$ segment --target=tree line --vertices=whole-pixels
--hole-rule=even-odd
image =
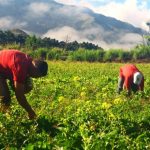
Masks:
[[[43,59],[54,60],[68,60],[75,61],[104,62],[128,62],[133,61],[138,62],[150,62],[150,45],[148,44],[146,45],[142,44],[138,45],[129,51],[125,51],[121,49],[110,49],[106,51],[97,45],[95,45],[91,43],[86,42],[78,43],[77,41],[71,42],[68,41],[70,40],[62,41],[58,41],[58,40],[45,37],[43,39],[34,35],[31,36],[26,34],[15,34],[10,31],[0,31],[0,49],[9,47],[7,48],[19,49],[30,55],[35,58],[39,57]],[[146,36],[147,40],[150,41],[150,36]]]
[[[103,49],[97,45],[93,44],[94,43],[85,42],[79,43],[76,41],[71,42],[67,41],[59,41],[55,39],[52,39],[47,37],[43,38],[37,37],[35,35],[19,34],[15,34],[8,30],[9,31],[4,31],[0,30],[0,45],[5,45],[9,43],[10,44],[18,44],[22,47],[31,48],[29,49],[35,50],[40,47],[45,48],[51,48],[56,47],[64,49],[62,50],[73,51],[78,50],[80,48],[89,49],[87,50],[92,50]]]
[[[66,61],[64,60],[75,61],[79,61],[98,62],[150,62],[150,46],[139,45],[129,51],[125,51],[121,49],[110,49],[106,51],[107,50],[93,50],[81,49],[81,48],[75,51],[64,51],[63,49],[54,47],[54,48],[49,49],[41,48],[36,49],[38,50],[32,51],[24,51],[33,57],[36,58],[40,58],[50,60],[61,60]]]

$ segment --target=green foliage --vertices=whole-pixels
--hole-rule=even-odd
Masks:
[[[79,45],[77,41],[73,41],[75,42],[71,42],[67,44],[66,43],[66,48],[64,45],[64,49],[68,50],[69,51],[74,51],[79,49]]]
[[[149,35],[144,36],[144,37],[147,41],[147,46],[143,45],[138,45],[130,51],[126,51],[121,49],[112,49],[105,51],[100,47],[97,45],[87,42],[78,43],[77,41],[71,41],[73,42],[66,41],[66,42],[53,39],[47,37],[43,38],[37,37],[34,35],[30,36],[23,32],[24,31],[19,31],[19,35],[18,33],[16,34],[11,31],[1,31],[0,29],[0,50],[3,49],[18,49],[25,52],[29,54],[35,58],[39,58],[53,60],[65,60],[82,61],[97,62],[95,61],[106,62],[126,62],[141,61],[143,60],[148,62],[150,57],[150,48],[149,43],[150,39]]]
[[[104,52],[100,50],[89,50],[91,51],[86,51],[86,61],[93,62],[98,61],[102,61],[103,59]]]
[[[15,43],[21,45],[22,45],[26,42],[25,41],[26,36],[24,35],[19,34],[17,35],[14,34],[10,31],[1,31],[0,29],[0,44],[4,45],[9,44]]]
[[[48,60],[66,60],[67,58],[68,52],[61,50],[63,49],[56,48],[51,49],[49,52],[48,50],[47,56]]]
[[[67,41],[66,42],[62,41],[59,42],[58,40],[49,38],[47,37],[43,38],[37,37],[34,35],[28,35],[23,31],[19,30],[5,31],[0,30],[0,44],[3,45],[15,43],[21,45],[23,47],[27,47],[25,48],[35,50],[39,47],[46,48],[55,48],[53,47],[62,48],[64,50],[71,51],[78,50],[80,47],[83,48],[90,50],[94,49],[97,50],[98,48],[102,50],[102,48],[97,45],[96,45],[92,43],[85,42],[81,43],[79,43],[76,41],[71,42]]]
[[[38,47],[41,41],[40,38],[36,38],[36,37],[34,34],[33,36],[29,36],[26,38],[25,45],[28,49],[36,50]]]
[[[119,53],[118,57],[118,61],[119,60],[124,62],[132,60],[132,53],[130,51],[126,51],[120,50],[117,52]]]
[[[150,46],[146,46],[141,45],[137,46],[134,50],[130,51],[133,53],[133,59],[137,60],[144,59],[149,59],[150,57]]]
[[[85,61],[86,59],[86,51],[81,49],[80,50],[70,53],[69,58],[68,59],[72,61]]]
[[[20,51],[21,47],[20,44],[12,43],[13,44],[8,44],[4,46],[2,46],[3,48],[1,49],[19,49]]]
[[[113,50],[110,50],[106,51],[104,57],[104,61],[114,61],[118,59],[119,57],[119,52],[121,51],[117,50],[111,49]]]
[[[45,48],[38,48],[38,49],[32,52],[31,51],[32,55],[32,57],[36,58],[40,58],[45,60],[46,58],[47,60],[47,57],[49,50]],[[30,55],[31,55],[31,54],[30,54]]]
[[[62,49],[64,48],[38,48],[35,50],[34,51],[30,50],[25,50],[23,51],[31,55],[32,57],[37,58],[42,58],[50,60],[64,60],[79,61],[98,62],[129,62],[141,60],[149,60],[150,56],[150,47],[148,46],[138,45],[138,46],[131,50],[132,51],[127,51],[119,49],[111,49],[106,51],[100,50],[102,49],[95,50],[91,50],[81,49],[73,51],[67,51]]]
[[[69,58],[67,59],[74,61],[90,61],[88,62],[102,61],[104,52],[100,50],[89,50],[91,51],[87,50],[81,49],[80,50],[70,53]]]
[[[145,35],[144,37],[146,40],[147,45],[150,46],[150,35]]]
[[[71,62],[51,62],[49,64],[49,72],[47,77],[33,80],[34,84],[33,91],[26,95],[29,102],[37,113],[38,117],[36,120],[32,121],[28,120],[26,112],[19,106],[13,95],[11,110],[4,114],[0,112],[0,149],[6,149],[39,150],[43,149],[47,150],[58,149],[71,150],[69,149],[88,150],[93,150],[102,149],[106,150],[111,149],[131,149],[146,150],[150,149],[150,134],[149,130],[150,122],[150,112],[149,114],[150,106],[149,100],[150,86],[149,88],[150,80],[149,76],[150,72],[150,64],[137,64],[138,68],[142,71],[145,77],[145,92],[139,92],[129,97],[126,96],[126,92],[124,91],[119,95],[115,92],[117,85],[119,71],[119,67],[123,64],[103,63],[95,63],[79,62],[75,63]]]

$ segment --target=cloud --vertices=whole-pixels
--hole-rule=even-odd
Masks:
[[[129,42],[133,43],[134,41],[134,43],[138,41],[138,42],[142,42],[142,36],[138,34],[132,33],[127,33],[129,34],[126,34],[118,41],[122,43],[122,42],[127,43],[131,43]]]
[[[10,27],[12,22],[12,21],[11,17],[3,17],[1,18],[0,19],[0,28],[5,28],[6,29]]]
[[[86,40],[86,38],[84,38],[84,37],[80,32],[75,30],[74,28],[66,26],[65,26],[61,28],[57,28],[49,30],[48,32],[43,35],[43,37],[47,37],[56,38],[59,40],[61,40],[65,41],[67,37],[68,38],[69,36],[70,41],[80,40],[79,39],[81,40],[79,41]]]
[[[22,22],[15,20],[11,17],[9,16],[5,16],[7,17],[1,17],[0,20],[0,28],[3,29],[10,29],[17,28],[21,28],[25,26],[26,26],[27,23],[26,22]]]
[[[60,14],[64,16],[70,18],[68,19],[72,19],[72,23],[76,24],[74,23],[79,22],[83,22],[83,26],[79,28],[84,28],[84,25],[86,28],[93,23],[91,22],[94,22],[94,17],[90,16],[89,14],[85,13],[83,8],[77,7],[75,8],[71,7],[67,7],[63,6],[65,7],[61,7],[58,9],[57,10],[59,13]],[[59,21],[62,22],[62,20]]]
[[[108,16],[113,17],[117,19],[122,21],[127,22],[137,27],[140,27],[146,30],[148,30],[146,23],[150,18],[149,13],[150,15],[150,9],[148,9],[148,0],[138,1],[140,0],[124,0],[122,3],[118,1],[118,2],[114,0],[93,0],[81,0],[77,2],[76,0],[57,0],[55,1],[67,4],[76,5],[80,6],[87,7],[98,13]]]
[[[127,0],[123,3],[121,3],[111,2],[104,6],[100,6],[100,7],[95,9],[96,12],[109,16],[114,17],[118,19],[132,24],[138,27],[140,27],[147,30],[148,29],[146,25],[146,23],[150,17],[149,14],[150,14],[150,10],[146,9],[143,2],[143,7],[142,4],[139,8],[137,5],[137,0]]]
[[[50,5],[47,3],[41,2],[37,3],[39,2],[35,2],[33,3],[32,3],[29,5],[28,10],[30,12],[28,12],[31,16],[38,17],[42,16],[46,13],[49,12],[50,8]]]
[[[96,27],[90,28],[80,31],[78,31],[73,28],[68,26],[65,26],[61,28],[55,28],[50,30],[41,37],[45,38],[43,37],[48,37],[57,39],[61,41],[65,41],[69,39],[69,42],[74,41],[86,42],[90,42],[96,44],[105,49],[115,48],[119,48],[128,49],[133,47],[142,42],[142,37],[137,34],[130,33],[126,34],[119,39],[119,40],[114,43],[109,44],[104,41],[103,36],[102,36],[99,34],[104,32],[102,28]],[[113,34],[111,32],[107,32],[107,34],[105,30],[105,34],[109,35]]]
[[[55,0],[56,2],[61,3],[68,5],[77,5],[78,0],[77,2],[77,0]],[[81,2],[79,2],[79,3],[80,3]]]
[[[90,28],[80,31],[78,31],[73,28],[68,26],[65,26],[61,28],[57,28],[49,30],[49,31],[42,36],[42,37],[46,37],[55,38],[61,41],[62,39],[62,41],[66,41],[66,38],[69,38],[70,42],[73,41],[78,41],[83,42],[87,41],[90,42],[95,42],[96,40],[94,41],[93,38],[95,39],[99,39],[97,40],[100,41],[101,37],[98,37],[101,35],[97,34],[103,29],[98,28],[94,27],[96,28]]]
[[[0,5],[8,5],[14,0],[0,0]]]

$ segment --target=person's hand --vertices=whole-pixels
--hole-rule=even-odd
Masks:
[[[116,92],[117,92],[119,95],[122,90],[122,88],[117,88]]]
[[[37,116],[36,115],[34,111],[30,112],[28,114],[30,120],[36,119]]]

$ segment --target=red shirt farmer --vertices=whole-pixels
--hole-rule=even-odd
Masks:
[[[135,65],[131,64],[128,64],[123,66],[120,69],[118,84],[118,93],[119,91],[119,94],[122,89],[126,89],[130,94],[131,91],[135,92],[139,90],[143,91],[144,89],[144,77],[143,75]]]
[[[27,101],[25,96],[25,93],[29,91],[30,90],[26,89],[26,79],[30,77],[36,78],[44,76],[47,74],[48,66],[46,62],[42,60],[34,60],[24,53],[18,50],[17,50],[11,49],[13,50],[4,50],[0,51],[0,94],[2,106],[4,109],[8,107],[10,104],[11,100],[9,88],[7,84],[7,79],[13,82],[15,94],[18,102],[28,113],[28,115],[30,119],[34,119],[36,116],[35,112],[34,111],[31,107],[29,103]]]

